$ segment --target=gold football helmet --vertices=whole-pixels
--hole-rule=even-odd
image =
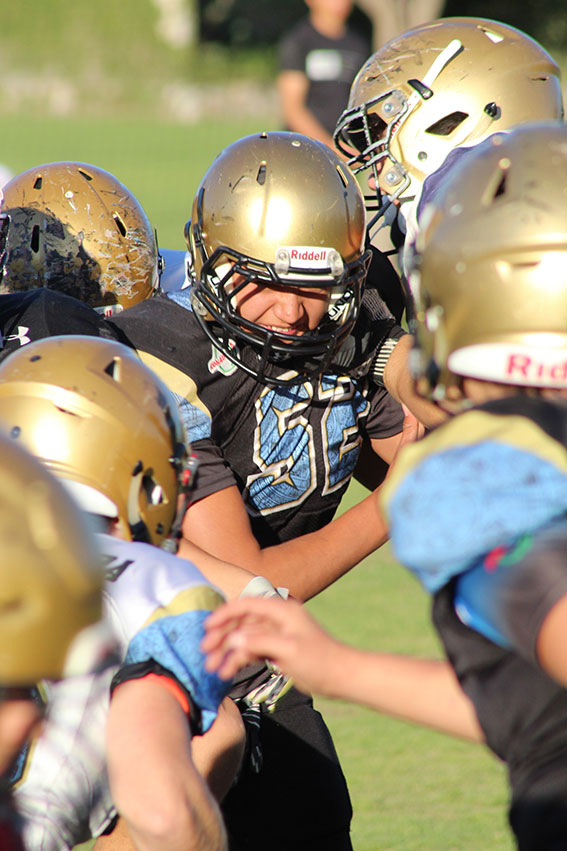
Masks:
[[[297,380],[319,373],[333,356],[351,330],[358,313],[367,260],[363,250],[365,215],[363,198],[356,181],[342,160],[323,144],[292,132],[266,132],[241,139],[224,150],[215,160],[203,178],[195,196],[191,218],[186,227],[186,237],[194,265],[195,282],[192,299],[195,314],[211,341],[228,359],[252,376],[269,384],[291,383],[266,371],[269,363],[297,371]],[[315,331],[301,335],[283,334],[242,318],[237,312],[233,297],[251,281],[273,287],[325,288],[330,293],[326,316]],[[254,358],[242,358],[242,345],[252,346]]]
[[[21,443],[54,474],[65,481],[85,508],[94,514],[116,518],[123,538],[170,547],[168,536],[173,523],[179,521],[177,501],[178,492],[188,492],[193,462],[188,456],[188,446],[175,399],[165,385],[126,347],[118,343],[93,337],[70,335],[43,339],[27,345],[4,360],[0,366],[0,425],[12,439]]]
[[[417,335],[416,369],[422,392],[432,392],[435,398],[445,398],[448,388],[463,376],[521,386],[567,388],[567,126],[555,122],[522,126],[509,133],[495,135],[464,157],[452,178],[424,210],[424,225],[417,242],[416,268],[409,279],[415,296]]]
[[[0,693],[10,697],[10,690],[32,685],[42,678],[58,678],[70,673],[84,672],[90,669],[100,648],[101,593],[103,574],[102,560],[82,514],[61,485],[40,463],[6,436],[0,435]]]
[[[374,53],[360,70],[352,85],[348,106],[337,123],[335,142],[339,149],[351,157],[354,148],[358,152],[349,162],[355,173],[369,168],[377,190],[366,198],[369,209],[383,211],[382,193],[392,199],[409,200],[418,194],[425,178],[439,167],[453,148],[475,144],[496,132],[527,122],[562,119],[563,109],[559,68],[546,51],[535,41],[519,30],[492,20],[459,17],[440,19],[416,27],[391,40]]]
[[[77,162],[55,162],[30,169],[15,177],[3,189],[3,199],[0,209],[0,293],[44,287],[58,290],[74,297],[107,314],[129,307],[149,297],[158,286],[161,266],[155,234],[141,205],[128,189],[111,174],[97,167]]]

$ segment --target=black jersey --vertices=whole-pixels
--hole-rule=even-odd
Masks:
[[[567,847],[567,691],[517,652],[500,647],[461,622],[456,613],[454,602],[454,581],[435,594],[433,609],[434,623],[462,688],[472,701],[487,743],[491,750],[506,763],[512,795],[509,816],[520,851],[558,851]]]
[[[366,247],[371,250],[371,259],[366,282],[367,291],[375,290],[387,307],[398,324],[402,321],[403,314],[406,307],[406,295],[400,277],[386,254],[369,243]]]
[[[320,528],[331,520],[354,471],[363,434],[371,438],[384,438],[400,433],[403,417],[400,405],[381,389],[336,367],[319,378],[284,387],[264,386],[237,367],[213,346],[200,327],[191,310],[162,295],[141,303],[109,320],[122,336],[174,391],[180,403],[189,437],[200,462],[193,499],[197,500],[236,483],[242,495],[251,520],[253,531],[261,546],[272,545]],[[255,358],[253,350],[245,350],[242,357]],[[188,293],[183,290],[183,298],[189,306]]]
[[[107,326],[102,316],[87,305],[68,295],[45,288],[0,295],[0,361],[26,344],[50,336],[69,334],[83,334],[93,336],[112,337],[112,329]]]

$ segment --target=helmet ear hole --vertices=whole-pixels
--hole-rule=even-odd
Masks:
[[[267,167],[266,168],[266,163],[262,163],[259,168],[256,179],[258,184],[263,186],[265,184]]]
[[[508,160],[504,159],[497,164],[497,167],[488,182],[487,187],[482,198],[482,202],[487,206],[491,205],[499,198],[506,194],[508,183],[508,172],[510,164]]]
[[[152,470],[147,470],[142,477],[141,490],[145,495],[148,504],[153,506],[162,504],[164,501],[164,494],[161,486],[154,477]]]
[[[495,193],[494,194],[494,199],[504,194],[506,189],[507,176],[505,173],[499,183]]]
[[[428,127],[425,132],[432,135],[443,136],[448,136],[469,117],[468,113],[456,111],[443,117]]]
[[[31,236],[30,245],[32,251],[35,255],[39,252],[40,240],[40,229],[39,225],[34,225]]]
[[[104,372],[115,381],[119,382],[121,375],[120,365],[120,360],[118,357],[114,357],[108,364],[105,368]]]
[[[127,228],[120,216],[114,212],[113,218],[122,236],[125,237],[127,233]]]

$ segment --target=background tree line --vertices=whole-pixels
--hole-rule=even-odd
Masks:
[[[476,16],[496,19],[522,29],[552,50],[565,51],[567,44],[567,0],[467,0],[358,0],[352,18],[352,25],[368,32],[369,26],[373,32],[373,43],[376,47],[413,25],[442,16]],[[192,0],[197,4],[199,41],[218,42],[238,47],[253,47],[276,44],[284,30],[306,13],[305,3],[301,0]]]

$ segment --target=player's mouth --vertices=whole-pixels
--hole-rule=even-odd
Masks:
[[[280,326],[268,325],[264,325],[265,329],[284,335],[288,335],[292,336],[301,335],[304,333],[304,329],[293,326],[294,327],[286,326],[287,327]]]

